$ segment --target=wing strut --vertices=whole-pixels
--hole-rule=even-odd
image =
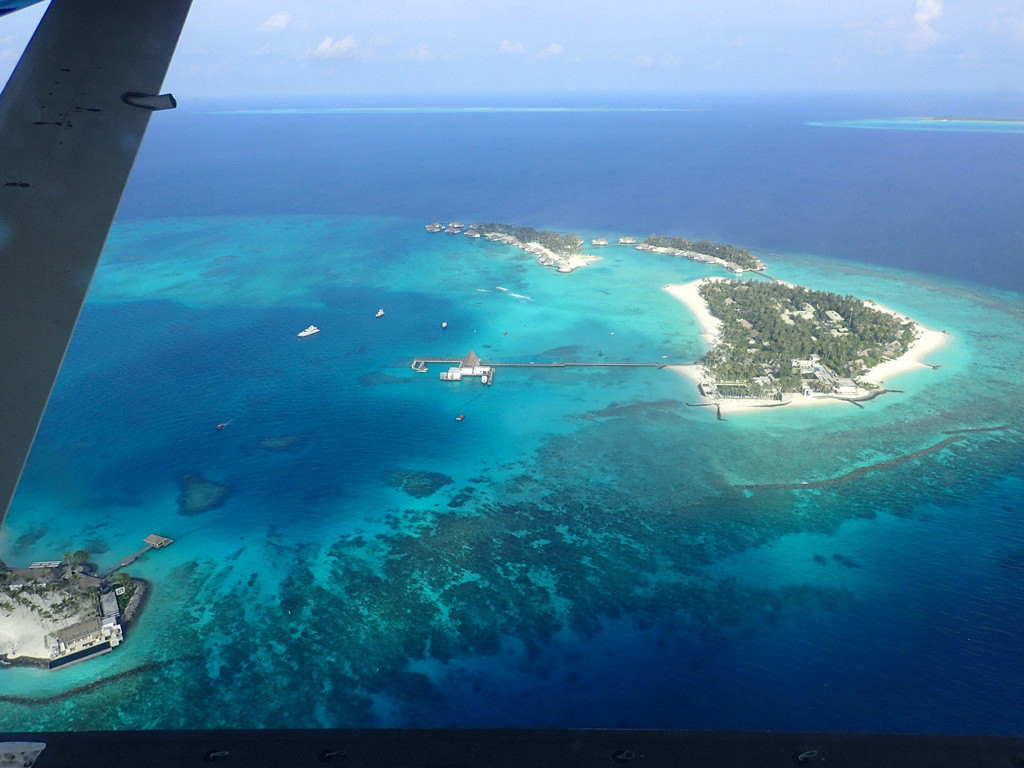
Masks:
[[[0,522],[1,526],[58,372],[126,182],[152,112],[169,102],[159,91],[192,0],[53,0],[0,97]]]

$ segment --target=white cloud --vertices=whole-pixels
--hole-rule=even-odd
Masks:
[[[498,51],[505,54],[524,54],[525,50],[522,43],[513,44],[510,40],[503,40],[499,46]]]
[[[327,60],[347,58],[357,58],[360,54],[359,46],[352,34],[339,40],[335,40],[328,35],[317,47],[307,50],[305,57],[318,60]]]
[[[914,22],[920,27],[928,26],[933,21],[941,16],[943,11],[941,0],[916,0],[914,16]]]
[[[552,43],[549,47],[537,53],[537,57],[544,58],[556,57],[562,54],[564,50],[563,46],[555,43]]]
[[[413,47],[406,52],[405,57],[410,60],[423,62],[435,60],[439,58],[437,54],[430,49],[425,43],[421,43]]]
[[[916,0],[913,16],[913,28],[908,37],[908,47],[914,50],[922,50],[930,48],[939,42],[944,37],[931,25],[943,14],[942,0]]]
[[[289,12],[282,12],[270,16],[259,28],[260,31],[279,31],[285,29],[293,18]]]
[[[631,63],[635,66],[650,67],[656,63],[654,57],[649,54],[642,54],[633,58]]]

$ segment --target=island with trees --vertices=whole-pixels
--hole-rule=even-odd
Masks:
[[[636,249],[684,257],[701,262],[718,264],[735,273],[747,271],[760,271],[766,268],[765,263],[745,249],[722,243],[716,243],[705,240],[692,241],[682,237],[657,235],[651,235]]]
[[[559,273],[569,273],[599,259],[596,255],[583,253],[583,240],[576,235],[536,229],[532,227],[489,222],[472,224],[466,227],[461,222],[453,222],[443,225],[438,221],[426,226],[426,232],[433,233],[461,234],[471,238],[484,238],[489,241],[503,243],[535,256],[539,264],[555,268]]]
[[[141,610],[148,587],[145,581],[133,578],[123,571],[100,576],[89,562],[90,554],[83,550],[65,553],[63,560],[33,562],[27,568],[10,568],[0,561],[0,666],[26,665],[54,669],[108,652],[122,643],[126,629]]]
[[[706,278],[687,285],[665,287],[696,312],[710,338],[709,348],[701,362],[700,394],[715,400],[756,400],[790,402],[796,396],[858,399],[871,396],[879,387],[881,373],[895,374],[894,361],[917,366],[909,354],[913,347],[919,353],[943,343],[945,334],[929,331],[908,318],[852,296],[814,290],[778,281]]]

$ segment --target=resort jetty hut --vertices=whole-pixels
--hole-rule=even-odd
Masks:
[[[492,372],[492,367],[484,366],[478,356],[471,350],[460,362],[458,366],[453,367],[444,372],[440,375],[441,380],[454,381],[459,381],[465,376],[481,376],[483,383],[489,383]]]

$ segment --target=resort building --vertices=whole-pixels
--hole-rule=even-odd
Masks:
[[[828,322],[835,324],[843,323],[843,316],[833,310],[827,310],[825,313]]]
[[[56,669],[89,658],[109,652],[123,641],[123,631],[119,622],[120,612],[115,593],[108,592],[100,595],[100,607],[98,612],[87,618],[65,627],[54,630],[47,639],[50,655],[48,665],[49,669]]]
[[[592,239],[592,246],[597,247],[602,247],[608,245],[608,240],[603,238]]]
[[[636,244],[636,237],[619,237],[618,241],[620,245],[632,245]]]
[[[800,375],[810,375],[814,373],[814,367],[818,364],[820,357],[816,355],[812,355],[807,359],[793,359],[791,360],[793,368],[795,368],[799,370]]]
[[[479,357],[471,350],[460,362],[459,366],[452,367],[445,371],[441,372],[440,377],[441,381],[460,381],[465,377],[471,377],[480,376],[482,384],[489,384],[493,382],[493,368],[482,364]]]
[[[836,394],[843,395],[852,395],[857,393],[858,389],[857,384],[852,379],[846,378],[840,378],[836,380],[835,390]]]

